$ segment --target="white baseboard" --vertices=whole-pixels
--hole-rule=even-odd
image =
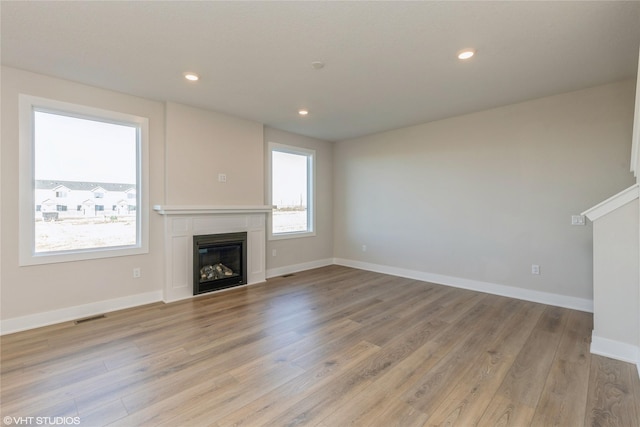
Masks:
[[[593,302],[589,300],[529,290],[491,283],[387,266],[339,258],[330,258],[303,263],[266,270],[266,277],[270,278],[335,264],[434,283],[541,303],[589,312],[593,312]],[[162,290],[109,300],[42,313],[4,320],[0,324],[0,335],[31,329],[86,317],[159,301],[163,301]]]
[[[492,294],[539,303],[573,309],[593,313],[593,301],[585,299],[560,295],[532,290],[456,277],[399,268],[376,264],[339,258],[334,258],[334,264],[376,272],[428,282]]]
[[[139,294],[71,307],[30,315],[7,319],[0,322],[0,335],[3,335],[74,320],[142,305],[162,301],[162,291],[155,291]]]
[[[298,272],[312,269],[326,266],[334,264],[334,259],[328,258],[329,259],[324,259],[281,267],[271,269],[267,269],[266,274],[266,278],[271,278]]]
[[[491,283],[399,268],[339,258],[334,258],[334,264],[402,277],[477,291],[529,301],[567,308],[593,313],[593,301],[585,299],[529,290]],[[600,337],[592,333],[591,353],[635,364],[640,378],[640,347]]]
[[[638,346],[597,336],[592,332],[592,340],[590,349],[591,353],[635,364],[638,368],[640,376],[640,350]]]

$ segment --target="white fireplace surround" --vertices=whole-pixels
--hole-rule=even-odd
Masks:
[[[247,232],[247,277],[248,285],[266,281],[266,215],[272,211],[272,206],[267,205],[253,206],[182,206],[156,205],[152,208],[159,214],[164,216],[165,270],[165,280],[163,290],[163,299],[166,303],[194,297],[193,292],[193,252],[192,243],[194,235],[217,234],[236,232]]]

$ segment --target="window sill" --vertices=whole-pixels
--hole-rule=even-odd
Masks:
[[[301,238],[312,237],[316,236],[315,230],[310,232],[306,231],[307,232],[297,232],[283,233],[273,234],[269,233],[268,240],[283,240]]]

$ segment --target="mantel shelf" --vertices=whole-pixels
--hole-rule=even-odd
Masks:
[[[202,206],[186,205],[154,205],[152,209],[161,215],[193,215],[216,214],[238,214],[261,213],[270,213],[274,207],[270,205],[240,205],[226,206],[206,205]]]
[[[589,220],[594,221],[624,205],[634,200],[640,196],[640,185],[636,183],[630,187],[622,191],[597,205],[583,212],[582,215],[586,216]]]

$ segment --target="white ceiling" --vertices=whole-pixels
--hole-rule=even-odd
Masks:
[[[640,41],[640,1],[624,2],[485,2],[401,2],[314,2],[183,2],[8,2],[1,2],[1,64],[159,100],[168,100],[206,108],[254,120],[270,126],[327,140],[340,140],[615,81],[636,76]],[[476,57],[466,64],[458,60],[455,53],[467,46],[477,49]],[[202,79],[194,84],[183,80],[183,71],[197,71]],[[314,60],[327,63],[320,71],[310,66]],[[302,119],[296,110],[307,107],[311,113]]]

